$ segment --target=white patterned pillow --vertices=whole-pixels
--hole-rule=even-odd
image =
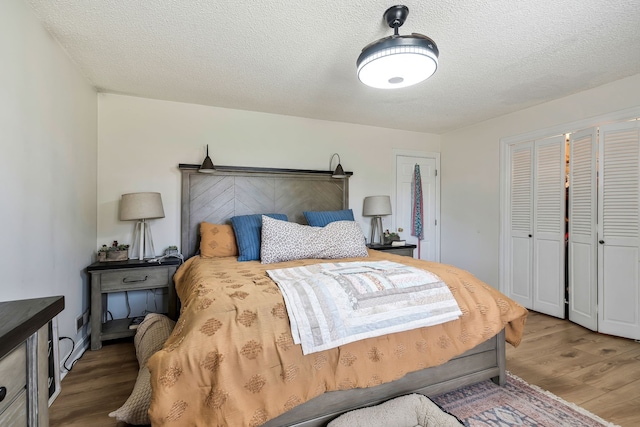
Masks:
[[[338,221],[332,222],[323,227],[313,227],[275,219],[262,215],[261,262],[265,264],[300,259],[333,259],[353,257],[367,257],[368,253],[365,243],[365,238],[358,224],[353,221]]]

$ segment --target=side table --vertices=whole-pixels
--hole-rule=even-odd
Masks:
[[[413,251],[417,246],[413,244],[407,244],[403,246],[393,246],[389,244],[377,245],[379,244],[369,244],[366,246],[370,249],[382,251],[389,253],[400,255],[404,256],[413,257]]]
[[[105,316],[107,309],[107,297],[109,293],[167,288],[168,300],[168,316],[176,321],[178,314],[178,306],[173,277],[181,261],[177,259],[169,258],[162,261],[163,263],[134,260],[107,262],[96,262],[86,268],[91,277],[91,350],[100,350],[103,341],[133,336],[135,332],[134,328],[129,330],[130,318],[107,320]]]

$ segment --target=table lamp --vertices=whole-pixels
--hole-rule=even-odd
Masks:
[[[130,193],[122,195],[120,206],[120,220],[126,221],[133,220],[137,221],[135,225],[134,232],[133,243],[131,247],[131,257],[133,258],[137,255],[138,259],[152,258],[156,257],[148,219],[164,218],[164,214],[161,196],[161,194],[156,192],[141,192],[139,193]]]
[[[383,236],[382,221],[381,216],[392,215],[391,205],[389,196],[368,196],[370,197],[365,197],[363,207],[363,216],[371,216],[371,228],[370,243],[383,245]],[[376,236],[376,231],[378,234],[378,243],[374,240]]]

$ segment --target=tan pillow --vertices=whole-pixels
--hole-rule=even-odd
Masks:
[[[200,245],[200,255],[205,258],[238,256],[238,250],[234,232],[231,225],[221,224],[214,224],[203,222],[200,225],[200,234],[201,238]]]
[[[136,331],[134,339],[134,345],[136,349],[136,354],[140,368],[132,393],[124,404],[117,410],[109,413],[109,416],[117,419],[118,421],[136,425],[150,424],[148,413],[151,397],[150,373],[146,365],[150,357],[157,351],[161,349],[164,343],[171,333],[176,323],[162,314],[152,313],[148,313],[145,318]]]

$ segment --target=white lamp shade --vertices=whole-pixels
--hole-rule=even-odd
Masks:
[[[156,192],[141,192],[139,193],[130,193],[122,195],[120,206],[120,220],[126,221],[129,220],[134,220],[164,218],[164,212],[162,203],[161,194]]]
[[[363,216],[379,216],[390,215],[392,214],[390,198],[389,196],[370,196],[364,198]]]
[[[373,52],[369,56],[364,58],[358,67],[357,75],[360,81],[369,86],[381,89],[391,89],[407,87],[422,82],[435,73],[439,60],[432,50],[418,46],[400,46],[398,47],[391,47]]]

